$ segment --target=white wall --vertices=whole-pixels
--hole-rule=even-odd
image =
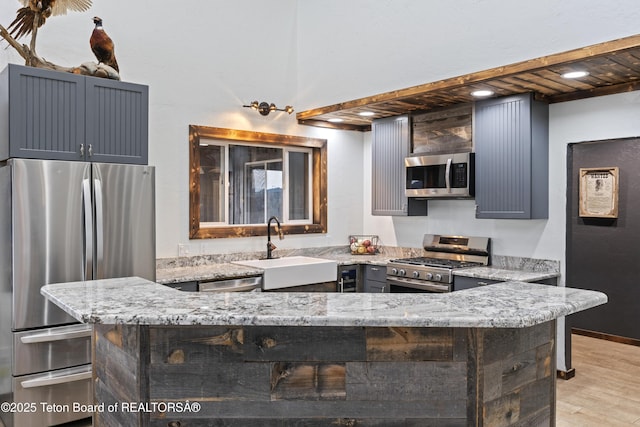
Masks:
[[[346,244],[346,235],[361,230],[362,214],[360,202],[363,189],[361,165],[362,134],[358,132],[341,132],[296,125],[295,114],[277,113],[264,117],[242,106],[254,100],[273,102],[282,107],[289,104],[299,110],[301,96],[298,92],[298,19],[297,0],[254,1],[249,0],[168,2],[109,0],[94,0],[92,9],[85,13],[76,13],[50,18],[39,32],[37,48],[39,54],[54,63],[69,66],[95,60],[89,46],[89,39],[93,26],[92,17],[97,15],[103,18],[105,29],[114,41],[122,80],[150,85],[150,164],[157,166],[157,257],[178,256],[178,244],[185,244],[190,254],[264,250],[264,238],[188,240],[188,125],[192,124],[323,138],[328,139],[329,189],[329,233],[325,235],[289,236],[277,245],[281,248],[289,248]],[[14,18],[20,2],[3,0],[0,4],[0,23],[6,27]],[[4,42],[0,42],[0,70],[9,62],[23,64],[23,60]],[[28,44],[29,38],[20,41]]]
[[[95,60],[88,45],[94,15],[101,16],[115,44],[123,80],[150,85],[150,162],[157,167],[157,252],[159,257],[177,256],[179,244],[185,244],[191,254],[264,249],[264,238],[222,239],[195,241],[188,240],[188,124],[194,124],[325,138],[329,140],[329,234],[312,236],[289,236],[277,246],[287,248],[344,244],[349,233],[380,233],[383,243],[419,247],[423,232],[461,233],[492,236],[496,253],[564,260],[564,200],[566,143],[603,137],[639,135],[640,129],[630,117],[639,115],[638,93],[553,105],[551,109],[551,209],[548,221],[475,220],[473,201],[438,201],[430,204],[429,217],[415,218],[371,217],[370,212],[370,134],[297,126],[295,117],[280,113],[264,117],[240,105],[256,100],[292,105],[300,111],[489,68],[635,34],[640,16],[640,3],[636,0],[601,1],[591,0],[542,0],[534,2],[519,0],[270,0],[187,1],[182,3],[112,0],[94,0],[91,11],[50,18],[39,34],[38,53],[61,66]],[[9,25],[20,2],[5,1],[0,4],[0,24]],[[0,69],[8,62],[22,63],[22,59],[0,41]]]
[[[616,2],[615,8],[605,1],[547,0],[533,2],[504,0],[456,0],[448,2],[433,0],[344,1],[331,0],[319,2],[300,2],[301,43],[300,56],[300,83],[303,88],[312,88],[306,108],[336,103],[564,51],[635,34],[640,13],[640,2],[629,0]],[[564,269],[566,190],[566,143],[622,136],[640,136],[640,121],[631,118],[640,114],[639,91],[634,93],[552,105],[550,109],[550,211],[548,220],[477,220],[474,201],[440,200],[430,202],[428,217],[404,218],[371,216],[369,208],[364,210],[364,233],[379,233],[383,244],[420,247],[423,233],[454,233],[492,237],[494,254],[561,260]],[[362,168],[370,164],[370,135],[366,134]],[[370,176],[365,176],[364,206],[370,206]]]

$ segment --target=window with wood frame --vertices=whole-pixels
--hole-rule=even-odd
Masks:
[[[266,220],[272,216],[278,216],[285,234],[325,233],[327,220],[327,140],[311,138],[191,125],[189,129],[190,143],[190,238],[221,238],[266,235]]]

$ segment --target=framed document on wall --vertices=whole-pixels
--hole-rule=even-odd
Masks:
[[[580,168],[579,197],[579,217],[608,218],[618,218],[618,189],[619,169],[616,167],[608,168]]]

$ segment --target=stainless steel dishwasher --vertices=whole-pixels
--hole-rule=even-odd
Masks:
[[[226,280],[208,281],[201,281],[198,286],[199,292],[260,292],[262,285],[262,276],[256,276],[254,277],[250,277]]]

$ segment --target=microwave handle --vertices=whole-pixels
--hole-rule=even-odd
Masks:
[[[447,160],[445,174],[445,182],[446,188],[448,193],[451,193],[450,170],[451,171],[452,158],[448,158]]]

